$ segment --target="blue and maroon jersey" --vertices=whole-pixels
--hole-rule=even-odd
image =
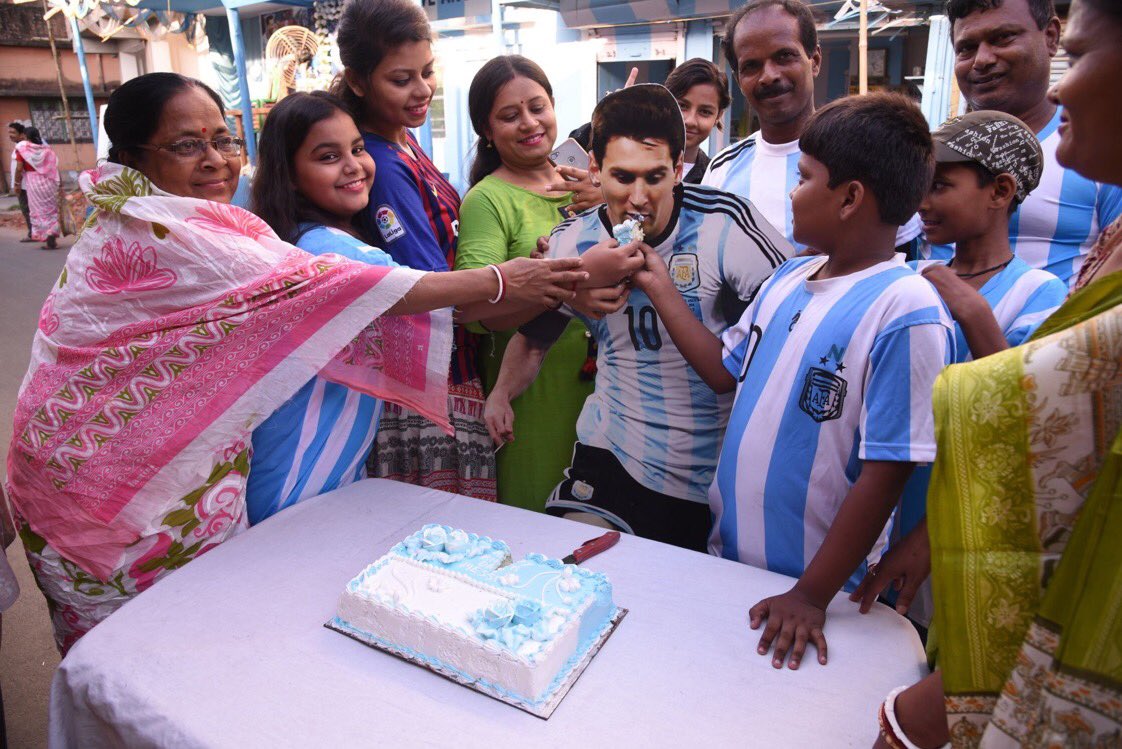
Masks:
[[[399,264],[413,269],[429,271],[448,271],[454,267],[459,218],[460,196],[410,134],[409,144],[415,158],[411,158],[400,146],[378,135],[368,132],[363,134],[365,146],[377,166],[366,214],[362,218],[362,226],[372,243],[386,252]],[[456,325],[451,373],[453,385],[477,377],[476,359],[477,337]]]

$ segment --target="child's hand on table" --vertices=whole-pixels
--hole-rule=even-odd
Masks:
[[[827,648],[823,630],[826,617],[825,608],[817,605],[801,592],[797,586],[786,593],[763,599],[749,610],[750,628],[757,630],[766,619],[767,624],[758,643],[757,652],[766,656],[774,641],[775,649],[772,665],[778,669],[782,668],[785,659],[790,651],[789,669],[798,669],[808,642],[812,642],[817,650],[819,663],[825,665],[827,661]]]

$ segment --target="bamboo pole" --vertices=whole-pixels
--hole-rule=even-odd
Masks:
[[[859,61],[859,94],[865,94],[868,90],[868,0],[860,0],[859,15],[859,37],[858,41]]]
[[[69,138],[73,150],[75,164],[80,166],[80,159],[75,136],[75,132],[64,84],[61,68],[50,19],[46,15],[50,10],[46,0],[41,0],[45,14],[44,21],[47,28],[48,37],[56,70],[56,75],[62,101]]]

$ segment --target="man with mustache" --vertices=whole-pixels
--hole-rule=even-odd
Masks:
[[[798,248],[803,249],[793,238],[790,193],[798,183],[797,164],[800,156],[799,139],[815,110],[814,80],[820,72],[821,56],[814,16],[809,6],[801,0],[752,0],[732,14],[727,23],[722,48],[741,90],[761,122],[759,131],[725,149],[713,159],[702,183],[749,198],[761,213]],[[914,216],[897,234],[897,245],[905,245],[921,234],[921,222]]]
[[[1044,154],[1044,169],[1038,186],[1010,217],[1010,240],[1014,253],[1031,266],[1049,271],[1070,285],[1100,232],[1122,213],[1122,189],[1097,183],[1059,165],[1055,153],[1065,121],[1063,110],[1048,99],[1051,61],[1058,48],[1060,25],[1052,0],[948,0],[946,6],[956,55],[955,74],[961,90],[972,110],[997,110],[1020,118],[1039,138]],[[954,251],[950,246],[932,246],[929,255],[936,259],[949,259]]]

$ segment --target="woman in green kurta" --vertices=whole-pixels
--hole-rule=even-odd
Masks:
[[[550,83],[539,67],[527,58],[512,55],[495,58],[486,64],[475,77],[469,91],[469,110],[479,141],[471,175],[472,186],[461,206],[456,269],[482,267],[532,253],[537,241],[565,217],[563,210],[572,200],[568,193],[558,196],[547,189],[558,178],[548,158],[556,138],[556,122]],[[519,427],[518,438],[497,454],[499,499],[504,503],[542,512],[548,493],[563,479],[562,470],[570,465],[576,422],[585,399],[593,391],[593,381],[580,375],[589,351],[586,327],[575,319],[547,355],[537,380],[513,405]],[[507,343],[523,319],[495,318],[478,322],[475,332],[490,333],[479,349],[484,388],[488,394],[496,381]]]

